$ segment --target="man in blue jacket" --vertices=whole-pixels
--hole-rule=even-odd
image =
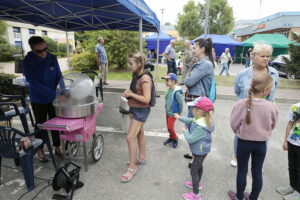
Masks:
[[[43,123],[49,119],[55,117],[55,110],[52,103],[56,96],[56,89],[59,82],[62,77],[62,74],[56,56],[55,56],[48,52],[47,46],[43,38],[37,36],[33,36],[28,40],[31,50],[26,56],[23,62],[24,74],[26,78],[29,83],[29,92],[31,103],[32,109],[35,117],[36,123]],[[59,132],[55,131],[52,131],[52,136],[53,144],[55,147],[55,154],[62,155],[60,144]],[[42,162],[46,162],[48,160],[44,152],[43,148],[41,148],[38,153],[39,157]],[[47,132],[43,132],[35,136],[38,138],[43,139],[44,134],[47,134]]]

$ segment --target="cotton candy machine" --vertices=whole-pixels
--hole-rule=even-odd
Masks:
[[[58,85],[56,93],[56,98],[53,103],[56,111],[56,115],[63,118],[79,118],[88,116],[93,114],[97,111],[98,100],[95,94],[95,88],[93,83],[91,79],[86,75],[77,72],[73,72],[63,76]]]
[[[85,167],[87,172],[87,155],[91,154],[92,159],[96,162],[100,160],[103,152],[104,142],[103,136],[100,134],[96,134],[96,119],[103,109],[103,104],[98,104],[98,100],[95,94],[95,87],[91,79],[87,76],[83,74],[74,72],[64,75],[59,82],[56,93],[56,98],[53,103],[55,108],[57,117],[51,119],[42,124],[38,124],[39,128],[47,130],[55,130],[60,132],[60,138],[62,142],[63,149],[70,158],[71,159],[77,155],[81,141],[83,144],[83,151]],[[88,154],[86,143],[92,136],[93,140],[91,147],[91,150]]]

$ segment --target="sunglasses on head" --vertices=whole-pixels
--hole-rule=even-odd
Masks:
[[[34,52],[38,54],[42,54],[43,52],[47,52],[48,51],[48,47],[43,48],[45,49],[38,50],[34,50]]]

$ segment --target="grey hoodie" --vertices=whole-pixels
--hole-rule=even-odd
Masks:
[[[212,123],[211,127],[207,127],[206,123],[204,118],[201,118],[197,119],[181,117],[179,120],[186,124],[188,126],[190,126],[190,129],[185,131],[184,134],[185,138],[189,144],[190,148],[191,151],[193,155],[206,155],[211,151],[211,147],[212,139],[211,134],[214,130],[214,124]]]

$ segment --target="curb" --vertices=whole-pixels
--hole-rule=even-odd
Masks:
[[[276,102],[278,103],[282,103],[293,104],[300,102],[300,99],[286,98],[282,98],[278,97],[280,98],[276,98]],[[222,94],[217,94],[217,99],[224,100],[231,100],[236,101],[236,96],[232,95]],[[123,93],[122,92],[126,89],[120,88],[104,88],[104,92]],[[161,96],[165,94],[165,92],[163,91],[157,91],[157,94]]]

